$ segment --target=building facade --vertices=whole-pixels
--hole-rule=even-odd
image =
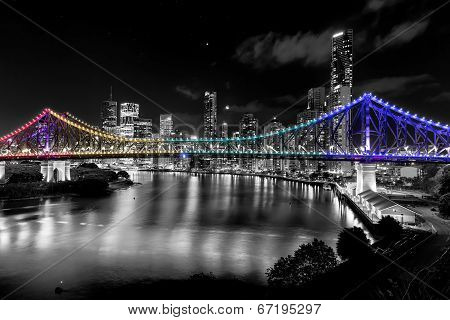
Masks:
[[[352,98],[353,76],[353,29],[348,29],[332,35],[331,52],[331,80],[329,100],[327,108],[329,112],[339,106],[345,105],[351,102]],[[330,141],[329,148],[329,152],[351,152],[348,142],[348,124],[351,120],[348,114],[340,124],[335,137],[336,141]],[[337,162],[328,164],[331,172],[350,174],[352,167],[350,162]],[[338,118],[335,123],[337,126]]]
[[[337,33],[332,36],[331,53],[331,77],[330,100],[330,108],[333,108],[344,103],[341,99],[346,96],[351,101],[353,81],[353,29],[347,29],[347,30]],[[344,87],[348,89],[340,89]]]
[[[173,129],[173,123],[172,114],[161,114],[160,117],[160,128],[159,132],[160,138],[167,138],[172,136],[174,132]]]
[[[220,125],[219,130],[219,138],[228,138],[229,136],[228,124],[225,122],[224,122]]]
[[[206,91],[204,97],[204,116],[203,114],[204,136],[206,138],[212,138],[217,137],[217,92],[212,92]]]
[[[243,137],[254,136],[258,134],[258,119],[254,115],[249,113],[250,114],[244,114],[239,123],[239,137]],[[242,169],[250,171],[251,170],[256,170],[256,159],[239,159],[239,165]],[[249,141],[243,141],[240,145],[240,149],[245,150],[253,150],[257,147],[255,141],[247,140]]]
[[[250,114],[244,114],[239,123],[239,131],[240,137],[252,136],[257,134],[258,132],[258,120],[254,115],[249,113]]]
[[[310,88],[308,92],[308,96],[307,109],[316,111],[320,114],[324,112],[325,103],[326,95],[326,88],[324,87],[318,87],[314,88]]]
[[[114,101],[112,95],[112,90],[111,88],[110,98],[102,102],[101,109],[101,125],[102,129],[109,133],[113,134],[117,134],[118,120],[118,114],[117,101]]]
[[[152,119],[138,118],[134,123],[134,137],[137,138],[152,138]]]
[[[134,138],[134,123],[138,120],[139,116],[139,104],[135,103],[125,102],[127,103],[121,103],[119,109],[119,135],[129,138]]]

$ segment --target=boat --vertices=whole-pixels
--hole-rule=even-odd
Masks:
[[[323,187],[323,189],[327,191],[331,191],[332,189],[331,185],[329,184],[324,184]]]

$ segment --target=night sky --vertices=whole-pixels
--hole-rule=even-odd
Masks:
[[[368,90],[413,112],[443,122],[450,122],[448,107],[450,103],[450,3],[446,5],[382,48],[362,61],[357,61],[447,1],[431,0],[308,1],[245,1],[123,1],[119,3],[95,1],[4,1],[143,94],[137,93],[9,8],[0,0],[0,106],[0,135],[20,125],[46,106],[59,111],[69,111],[92,124],[99,124],[101,101],[108,97],[110,84],[114,89],[114,98],[119,102],[138,102],[141,106],[141,115],[159,121],[159,114],[169,111],[180,117],[176,122],[201,123],[202,93],[206,90],[218,91],[219,121],[235,122],[243,112],[254,112],[262,124],[304,96],[309,88],[328,84],[330,76],[330,39],[332,34],[344,28],[354,28],[354,95]],[[303,99],[279,117],[285,124],[294,123],[296,113],[305,108],[307,102]],[[225,104],[231,106],[231,111],[224,111]],[[151,99],[166,110],[161,109],[146,97]]]

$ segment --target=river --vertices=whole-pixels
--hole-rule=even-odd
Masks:
[[[142,279],[182,279],[199,272],[212,273],[218,276],[230,276],[259,283],[265,283],[265,271],[281,257],[290,254],[301,244],[318,238],[335,248],[338,234],[342,227],[363,226],[350,208],[340,202],[332,191],[325,191],[319,186],[268,178],[224,175],[169,173],[131,172],[132,179],[139,184],[124,190],[119,190],[106,197],[93,199],[72,197],[1,202],[0,211],[0,293],[2,297],[16,289],[8,298],[37,299],[55,298],[54,288],[62,283],[64,288],[70,288],[64,298],[83,298],[84,294],[97,283],[125,284]]]

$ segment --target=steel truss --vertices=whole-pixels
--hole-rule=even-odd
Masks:
[[[46,109],[26,124],[0,139],[0,160],[35,159],[74,159],[78,158],[175,157],[182,155],[200,156],[275,159],[280,158],[349,161],[439,162],[450,163],[449,144],[449,127],[411,114],[407,111],[385,102],[371,94],[365,94],[347,105],[339,107],[313,120],[292,126],[273,133],[239,138],[182,139],[178,138],[152,139],[126,138],[108,133],[86,123],[67,113],[60,114],[50,109]]]

